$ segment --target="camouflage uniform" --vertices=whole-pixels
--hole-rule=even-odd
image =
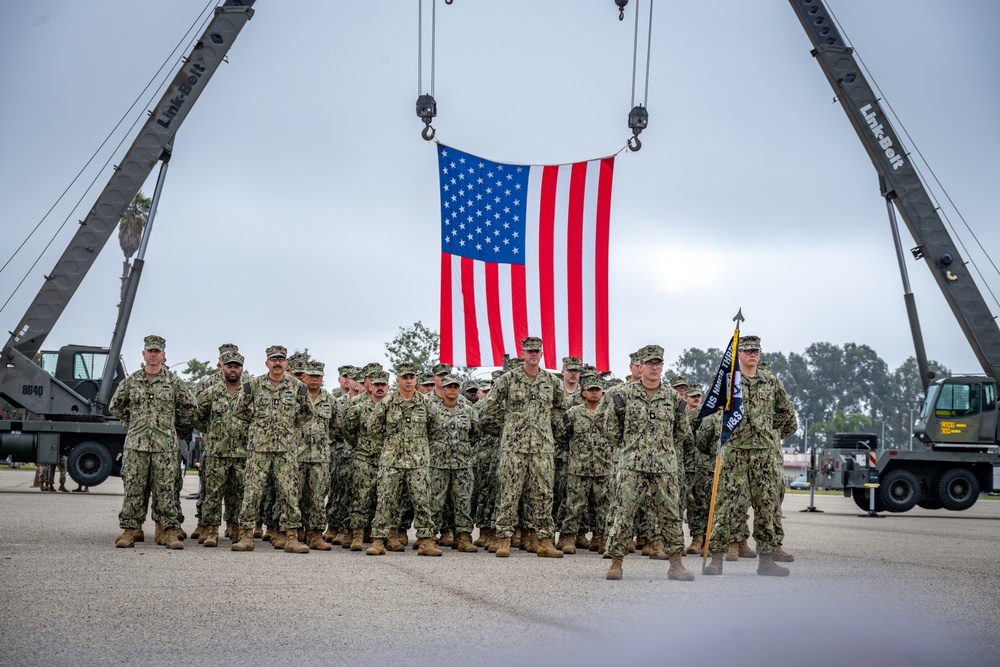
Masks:
[[[404,401],[396,391],[377,404],[368,422],[369,434],[374,442],[381,444],[377,485],[377,504],[372,533],[373,539],[387,539],[390,529],[397,527],[401,500],[405,485],[415,510],[414,520],[418,539],[433,538],[434,534],[428,464],[429,460],[429,442],[437,437],[432,417],[433,401],[416,391],[409,401]]]
[[[327,391],[321,388],[317,397],[313,398],[310,394],[313,411],[310,418],[303,427],[301,446],[297,456],[299,480],[300,498],[299,505],[305,531],[323,531],[326,525],[325,500],[330,487],[330,477],[329,472],[333,438],[339,435],[339,415],[334,397]],[[322,363],[310,361],[305,364],[305,374],[310,375],[322,375],[324,369]]]
[[[774,517],[778,510],[783,481],[780,467],[776,465],[774,449],[780,449],[779,438],[786,438],[795,432],[797,424],[792,404],[784,390],[773,375],[758,368],[756,377],[742,376],[742,391],[744,418],[727,441],[720,474],[717,511],[713,523],[710,545],[711,552],[722,552],[734,539],[735,519],[739,499],[745,488],[749,490],[749,500],[754,509],[754,527],[753,534],[758,550],[763,554],[772,554],[778,545]]]
[[[690,502],[687,508],[687,520],[691,537],[704,537],[706,534],[716,456],[721,435],[722,423],[722,412],[718,411],[702,419],[696,417],[691,420],[695,439],[696,447],[685,453],[685,464]]]
[[[499,490],[497,477],[500,457],[500,434],[502,424],[495,424],[490,427],[486,426],[482,416],[483,398],[474,407],[480,426],[480,434],[474,454],[475,470],[474,499],[475,523],[480,528],[494,528],[497,514]],[[503,371],[496,371],[495,377],[502,375]]]
[[[142,369],[130,375],[119,384],[109,404],[109,411],[122,422],[127,430],[124,448],[121,475],[124,485],[124,501],[118,518],[122,529],[134,529],[140,526],[146,514],[144,495],[149,486],[154,514],[164,529],[180,528],[182,520],[177,510],[177,483],[176,472],[179,460],[178,437],[189,437],[192,429],[195,404],[194,398],[183,381],[164,366],[150,379]],[[146,349],[153,345],[162,350],[166,343],[161,337],[151,336],[146,338]]]
[[[554,376],[542,370],[532,380],[520,366],[501,375],[490,393],[481,403],[481,417],[502,424],[501,451],[498,473],[500,493],[498,517],[496,523],[498,538],[510,538],[518,521],[518,504],[523,490],[527,489],[532,523],[540,540],[551,538],[554,532],[552,513],[552,498],[554,479],[554,455],[555,447],[552,425],[554,414],[560,417],[565,394]]]
[[[236,513],[242,504],[247,452],[247,423],[235,415],[235,408],[240,403],[241,386],[231,393],[222,379],[212,384],[204,385],[202,391],[198,393],[195,426],[204,433],[202,467],[205,479],[205,497],[202,520],[205,526],[220,526],[224,499],[226,509],[226,520],[234,525],[238,519]]]
[[[693,441],[686,413],[675,410],[679,395],[671,388],[661,384],[650,398],[641,382],[635,382],[614,392],[605,414],[605,432],[612,445],[620,448],[618,479],[610,510],[613,517],[608,536],[608,551],[613,557],[625,555],[632,536],[635,516],[642,502],[648,499],[645,508],[650,515],[651,534],[647,536],[662,542],[666,553],[672,554],[683,549],[684,541],[679,505],[680,485],[679,470],[684,449]],[[655,358],[662,359],[662,348],[647,345],[643,353],[646,361]]]
[[[378,464],[381,453],[381,442],[371,439],[367,429],[367,424],[377,405],[367,393],[350,398],[345,407],[342,425],[342,435],[351,451],[351,481],[350,528],[355,529],[363,529],[371,527],[375,512]]]
[[[594,532],[600,532],[607,523],[609,478],[611,470],[611,448],[603,428],[597,424],[594,413],[590,412],[586,405],[576,405],[568,410],[564,419],[569,449],[566,509],[560,532],[569,535],[586,534],[588,530],[587,517],[592,506],[594,511],[594,525],[600,527]]]
[[[240,526],[245,531],[253,528],[257,520],[264,487],[268,479],[274,479],[276,502],[281,514],[275,518],[282,532],[301,528],[301,514],[298,506],[299,496],[297,454],[302,428],[311,418],[313,412],[307,389],[299,380],[285,375],[276,387],[272,385],[268,375],[264,374],[245,383],[241,391],[241,398],[237,408],[237,417],[249,422],[248,453],[246,468],[244,500],[240,513]]]
[[[341,428],[333,437],[330,465],[330,493],[327,501],[326,520],[331,529],[336,528],[346,528],[350,525],[351,487],[351,475],[352,457],[351,448],[343,437]],[[335,397],[338,425],[342,425],[345,414],[345,409],[350,398],[349,394],[342,394]]]
[[[474,479],[472,466],[473,460],[472,449],[479,437],[480,431],[476,412],[469,402],[460,403],[449,409],[443,402],[436,404],[433,414],[437,437],[431,441],[429,451],[430,473],[435,529],[440,532],[444,530],[444,514],[446,499],[450,498],[454,513],[454,528],[456,533],[471,533],[473,529],[471,510]]]

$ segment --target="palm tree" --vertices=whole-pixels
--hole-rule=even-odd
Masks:
[[[121,279],[121,299],[123,299],[129,274],[131,269],[131,264],[129,260],[139,248],[151,206],[151,199],[139,191],[120,219],[119,230],[119,241],[125,257],[123,264],[123,273]]]

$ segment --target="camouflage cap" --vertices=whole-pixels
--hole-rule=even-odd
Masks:
[[[477,389],[481,391],[489,391],[492,389],[493,383],[491,380],[481,380],[477,382]]]
[[[644,364],[655,359],[658,359],[662,361],[664,352],[662,347],[658,345],[646,345],[637,351],[639,362]]]
[[[304,363],[304,374],[316,376],[324,376],[325,364],[322,362],[314,360],[310,360]]]
[[[761,350],[760,337],[755,335],[749,335],[740,337],[738,345],[738,351],[744,351]]]
[[[364,379],[361,369],[354,366],[350,366],[345,373],[345,377],[355,381],[360,381]]]
[[[350,378],[349,372],[353,370],[356,370],[354,366],[350,365],[342,365],[337,368],[338,376],[346,377]]]
[[[493,382],[494,382],[502,376],[506,371],[502,369],[500,369],[492,371],[491,376]]]
[[[432,385],[434,384],[434,375],[427,373],[423,373],[418,376],[418,384],[423,386]]]
[[[221,362],[223,365],[230,364],[234,364],[244,365],[245,358],[239,352],[230,350],[225,352],[221,356]]]
[[[461,388],[462,381],[460,377],[454,374],[449,373],[443,377],[442,382],[442,387],[452,385],[459,385]]]
[[[678,375],[671,379],[670,386],[674,388],[681,386],[687,387],[689,385],[688,378],[682,375]]]
[[[639,365],[640,361],[639,360],[639,352],[637,351],[629,354],[630,361],[630,365]]]
[[[233,343],[225,343],[219,346],[219,354],[222,355],[228,352],[239,352],[239,349],[237,345]]]
[[[381,370],[377,370],[372,372],[368,377],[372,384],[389,384],[389,373],[385,371]]]
[[[371,379],[374,373],[379,373],[383,372],[383,368],[380,363],[374,362],[365,365],[361,370],[361,378],[366,378]]]
[[[533,336],[529,336],[521,340],[521,346],[522,352],[527,351],[541,351],[543,348],[543,343],[541,338]]]
[[[417,375],[418,370],[416,364],[409,362],[400,362],[395,367],[394,371],[398,379],[399,378],[406,375]]]
[[[278,345],[271,345],[266,350],[266,355],[268,359],[275,357],[283,357],[287,358],[287,350],[284,346]]]
[[[470,391],[474,391],[478,390],[478,382],[474,380],[470,379],[465,382],[462,387],[462,392],[467,393]]]
[[[615,386],[616,385],[622,384],[625,382],[620,378],[610,378],[605,381],[607,387]]]
[[[581,371],[583,366],[582,358],[569,356],[562,359],[562,369],[569,371]]]
[[[433,376],[445,375],[452,372],[452,366],[448,364],[438,363],[433,367],[432,372]]]
[[[582,390],[603,389],[604,388],[604,384],[601,378],[595,374],[591,373],[584,373],[581,377],[580,383]]]
[[[165,350],[165,340],[163,337],[156,335],[149,335],[144,338],[144,350],[158,350],[162,351]]]
[[[701,385],[695,383],[687,385],[686,394],[688,397],[703,396]]]

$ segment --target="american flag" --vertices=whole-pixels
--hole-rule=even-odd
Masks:
[[[504,355],[521,356],[520,342],[525,336],[540,336],[543,341],[543,367],[557,368],[563,356],[577,356],[601,370],[608,370],[608,263],[609,229],[614,157],[554,166],[506,164],[488,160],[438,144],[441,211],[441,362],[459,366],[502,366]]]

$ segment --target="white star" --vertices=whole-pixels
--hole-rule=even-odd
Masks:
[[[518,238],[519,234],[519,233],[515,231],[515,232],[512,233],[512,237],[514,238]]]
[[[459,162],[463,164],[465,163],[465,158],[463,157],[461,158],[460,158]]]
[[[476,250],[479,251],[483,250],[482,249],[482,245],[481,244],[477,244],[476,246]]]
[[[494,246],[494,250],[495,252],[499,252],[500,250],[498,246]]]
[[[513,202],[514,205],[516,206],[520,205],[520,201],[515,199]]]
[[[504,223],[504,225],[503,225],[505,229],[508,229],[510,225],[508,224],[510,223]]]
[[[441,151],[441,155],[445,157],[449,156],[448,155],[448,150],[446,149],[442,149]]]
[[[465,227],[464,223],[460,223],[459,228],[463,230],[465,229]]]
[[[518,222],[519,220],[519,216],[515,216],[517,215],[513,216],[513,220],[514,222]]]
[[[459,245],[464,247],[465,243],[465,241],[463,240],[459,240]]]
[[[510,242],[509,239],[504,238],[503,240],[503,244],[505,245],[509,245]]]
[[[475,231],[476,231],[477,234],[481,234],[482,233],[482,229],[481,227],[477,227]]]
[[[518,249],[519,248],[515,247],[512,249],[512,253],[514,254],[518,254]]]

